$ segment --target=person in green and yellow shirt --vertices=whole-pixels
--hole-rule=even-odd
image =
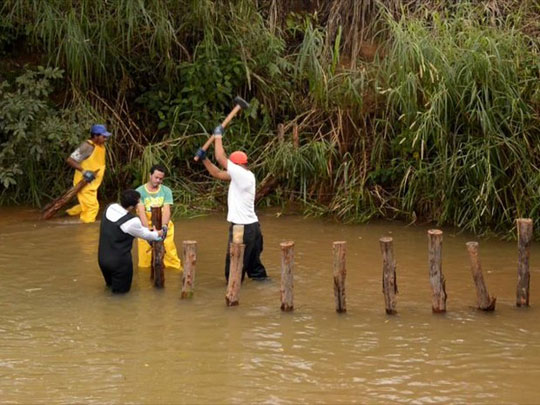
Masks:
[[[162,207],[162,225],[165,237],[164,244],[165,251],[164,262],[164,266],[181,270],[182,266],[177,251],[174,240],[174,225],[171,219],[171,207],[173,203],[172,193],[170,189],[162,184],[166,174],[166,169],[161,165],[155,165],[150,168],[149,181],[135,190],[140,193],[141,197],[140,203],[137,206],[137,213],[143,225],[151,229],[151,207]],[[151,267],[151,247],[144,239],[138,239],[138,267]]]
[[[82,143],[66,160],[70,166],[76,169],[73,180],[73,185],[78,184],[83,178],[89,183],[82,188],[77,195],[78,204],[74,206],[66,211],[69,215],[74,216],[79,215],[82,223],[90,223],[95,222],[99,209],[99,203],[97,197],[97,192],[99,187],[102,182],[106,166],[106,153],[105,144],[111,133],[107,131],[105,125],[97,124],[92,126],[90,132],[91,138]]]

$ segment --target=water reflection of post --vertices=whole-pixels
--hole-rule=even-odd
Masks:
[[[443,231],[434,229],[428,231],[429,265],[429,269],[430,281],[432,289],[432,311],[435,313],[439,313],[446,312],[446,301],[447,295],[445,289],[445,279],[442,270],[442,239]]]
[[[229,247],[230,251],[230,261],[228,285],[225,299],[227,306],[235,306],[239,305],[239,293],[242,280],[243,260],[245,245],[242,243],[243,239],[244,225],[233,225],[233,235],[232,242]]]
[[[517,291],[516,304],[518,307],[525,306],[529,306],[529,291],[530,279],[529,266],[530,248],[533,232],[533,226],[532,219],[528,218],[521,218],[517,220],[518,248],[518,276]]]
[[[383,274],[382,278],[383,286],[383,292],[385,300],[385,308],[387,314],[396,314],[396,295],[398,291],[397,287],[396,272],[396,266],[393,251],[393,239],[390,237],[382,237],[380,240],[380,247],[383,258]]]
[[[181,299],[192,298],[193,294],[193,287],[195,276],[196,263],[197,255],[197,241],[183,241],[183,262],[184,266],[182,282],[182,286]]]
[[[493,311],[495,307],[496,298],[490,296],[485,285],[484,279],[480,262],[478,255],[478,242],[471,241],[466,243],[467,249],[470,257],[471,265],[471,270],[476,289],[477,303],[478,308],[485,311]]]
[[[294,255],[294,242],[290,241],[288,242],[284,242],[280,244],[281,250],[281,286],[280,290],[281,296],[281,310],[286,312],[293,311],[294,307],[293,302],[293,277]]]
[[[346,312],[346,297],[345,290],[346,268],[345,264],[346,262],[345,258],[346,254],[346,241],[337,241],[333,243],[333,267],[334,289],[336,308],[336,312],[341,313]]]
[[[163,259],[165,251],[164,250],[164,241],[154,241],[152,245],[152,260],[151,277],[154,281],[154,286],[160,288],[164,288],[164,268]],[[153,226],[158,230],[162,230],[162,211],[161,207],[151,207],[151,221]]]

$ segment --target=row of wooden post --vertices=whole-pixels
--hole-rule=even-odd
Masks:
[[[432,293],[432,312],[441,313],[446,311],[446,293],[445,278],[442,271],[442,251],[443,233],[440,229],[428,230],[428,251],[429,277]],[[533,235],[533,223],[531,219],[517,219],[518,237],[518,279],[515,304],[519,307],[529,305],[529,294],[530,276],[529,267],[530,247]],[[230,246],[230,271],[225,299],[227,307],[239,305],[239,294],[242,281],[242,272],[244,248],[243,239],[243,226],[236,224],[233,228],[233,237]],[[382,286],[385,302],[386,314],[395,314],[397,303],[396,296],[398,292],[396,272],[396,263],[393,250],[393,238],[383,237],[379,239],[382,258]],[[280,244],[281,252],[281,310],[290,312],[294,310],[293,296],[294,242],[288,241]],[[346,312],[346,295],[345,290],[346,272],[346,241],[335,241],[333,245],[333,273],[335,304],[336,312]],[[465,243],[469,254],[472,278],[475,284],[478,308],[485,311],[494,311],[496,298],[489,295],[484,279],[478,252],[479,243],[473,241]],[[197,241],[183,241],[183,259],[184,267],[181,298],[192,298],[195,275]],[[154,281],[158,278],[154,274]]]

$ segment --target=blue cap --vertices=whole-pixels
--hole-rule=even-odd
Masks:
[[[102,135],[106,137],[108,137],[112,135],[111,133],[107,131],[106,126],[102,124],[96,124],[91,127],[91,131],[89,131],[93,134]]]

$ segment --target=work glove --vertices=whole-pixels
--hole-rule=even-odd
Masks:
[[[162,228],[163,233],[161,237],[163,241],[164,240],[165,240],[167,235],[168,227],[167,225],[163,225]]]
[[[195,157],[196,155],[201,162],[206,159],[206,151],[204,149],[200,148],[197,151]]]
[[[213,131],[213,135],[216,137],[221,137],[223,136],[224,130],[223,126],[221,124],[216,127],[215,127]]]
[[[96,177],[94,172],[89,170],[85,170],[82,174],[83,178],[89,183],[95,179]]]

